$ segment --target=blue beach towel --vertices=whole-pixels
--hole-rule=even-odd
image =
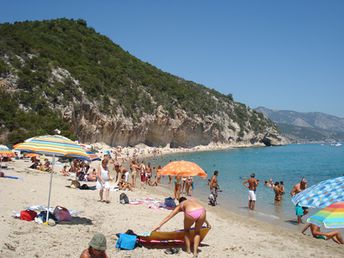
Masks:
[[[19,179],[19,177],[13,176],[4,176],[4,178],[15,179]]]

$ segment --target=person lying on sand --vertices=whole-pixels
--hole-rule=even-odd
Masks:
[[[106,258],[108,257],[105,251],[107,246],[106,243],[106,239],[104,235],[100,233],[96,233],[92,238],[90,242],[89,241],[89,245],[88,249],[86,249],[81,253],[80,258]]]
[[[120,190],[126,190],[133,191],[133,188],[131,184],[130,183],[123,180],[121,180],[118,185]]]
[[[184,196],[179,199],[179,204],[158,226],[153,229],[153,231],[159,230],[160,228],[177,214],[180,212],[184,212],[184,219],[185,241],[187,254],[191,252],[190,243],[191,242],[190,237],[190,229],[195,223],[195,235],[193,240],[194,246],[194,257],[198,257],[198,248],[200,241],[200,230],[205,222],[210,229],[211,227],[209,223],[206,218],[206,211],[204,207],[195,200],[191,199],[187,200]]]
[[[310,223],[307,223],[303,230],[302,229],[302,234],[305,234],[305,232],[309,227],[314,238],[327,240],[331,239],[338,244],[344,244],[344,241],[339,231],[323,232],[320,231],[320,227]]]
[[[92,182],[98,181],[97,180],[97,175],[95,167],[92,171],[87,174],[87,181]]]
[[[69,172],[66,165],[65,165],[61,171],[61,174],[64,176],[69,176]]]

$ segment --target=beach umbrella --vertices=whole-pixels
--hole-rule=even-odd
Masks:
[[[88,154],[91,161],[100,161],[101,159],[102,158],[98,157],[98,155],[93,152],[89,151],[85,152]]]
[[[4,145],[0,145],[0,172],[2,168],[2,162],[3,158],[10,158],[15,156],[13,152],[6,146]]]
[[[188,161],[172,161],[165,166],[159,171],[161,175],[182,176],[182,177],[193,176],[199,176],[203,178],[206,178],[207,176],[206,172],[199,166],[196,163]]]
[[[307,219],[307,222],[316,225],[320,227],[322,226],[322,224],[327,228],[344,228],[344,202],[336,202],[321,210],[316,213]]]
[[[303,207],[318,208],[324,208],[334,203],[339,202],[344,202],[344,176],[335,178],[323,181],[304,190],[293,197],[292,201],[295,205],[298,204]]]
[[[14,157],[15,155],[12,151],[5,146],[7,148],[6,149],[1,147],[2,146],[3,146],[5,145],[0,145],[0,153],[0,157]]]
[[[79,144],[65,137],[58,135],[46,135],[42,136],[39,136],[28,139],[25,142],[14,145],[14,149],[19,151],[26,152],[36,153],[42,155],[51,156],[53,157],[52,164],[52,171],[54,166],[55,161],[55,157],[63,157],[80,159],[89,161],[90,159],[89,155],[86,152]],[[50,180],[48,200],[48,212],[50,206],[51,190],[52,184],[53,170],[50,175]],[[47,214],[47,222],[49,218],[49,212]]]
[[[4,145],[0,145],[0,157],[13,157],[15,156],[13,152],[6,146]]]
[[[40,155],[36,153],[27,153],[23,155],[25,156],[23,157],[30,158],[34,157],[39,158],[40,156]]]

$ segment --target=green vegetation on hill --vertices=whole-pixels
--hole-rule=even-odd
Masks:
[[[168,112],[170,116],[174,118],[176,107],[184,110],[190,116],[198,115],[202,117],[226,112],[232,120],[238,123],[241,128],[240,134],[252,129],[256,132],[260,132],[266,128],[274,126],[271,121],[265,119],[261,114],[256,112],[250,113],[245,105],[236,103],[234,113],[226,109],[234,103],[231,94],[227,96],[198,84],[179,78],[141,61],[122,49],[106,37],[89,28],[84,20],[78,20],[56,19],[56,20],[8,23],[0,24],[0,79],[12,78],[15,89],[11,91],[2,90],[1,95],[0,109],[1,115],[0,120],[1,130],[10,130],[9,142],[23,139],[28,136],[46,133],[57,127],[64,130],[64,135],[73,136],[72,128],[62,117],[61,113],[54,109],[58,106],[66,106],[80,102],[86,97],[90,101],[96,103],[100,111],[110,115],[115,114],[119,106],[126,117],[131,117],[135,123],[144,113],[152,114],[160,104]],[[62,80],[52,79],[52,71],[60,68],[69,72]]]

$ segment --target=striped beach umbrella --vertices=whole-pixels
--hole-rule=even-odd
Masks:
[[[336,202],[321,210],[316,213],[307,219],[307,222],[316,225],[320,227],[323,225],[327,228],[337,229],[340,228],[344,228],[344,202]]]
[[[77,143],[65,137],[58,135],[45,135],[31,138],[22,143],[20,143],[14,146],[14,149],[25,152],[30,152],[48,156],[63,157],[80,159],[85,160],[90,160],[89,156],[83,148]]]
[[[14,157],[15,155],[8,147],[4,145],[0,145],[0,156],[1,158],[6,157]]]
[[[20,143],[14,146],[14,149],[19,151],[35,153],[48,156],[53,156],[52,167],[52,171],[55,161],[55,157],[63,157],[79,159],[86,160],[90,161],[90,157],[86,152],[80,145],[65,137],[58,135],[45,135],[31,138],[22,143]],[[53,172],[50,172],[50,180],[48,200],[48,209],[49,211],[50,203],[51,193]],[[49,212],[47,212],[47,216],[46,220],[48,221],[49,217]]]
[[[206,178],[207,176],[206,172],[199,166],[196,163],[188,161],[172,161],[165,166],[159,171],[161,176],[162,175],[180,176],[184,177],[191,176],[199,176],[203,178]]]
[[[344,202],[344,176],[335,178],[323,181],[304,190],[293,197],[292,201],[295,205],[298,204],[303,207],[318,208],[324,208],[334,203],[339,202]]]
[[[85,152],[88,154],[91,161],[100,161],[101,159],[96,153],[89,151]]]

